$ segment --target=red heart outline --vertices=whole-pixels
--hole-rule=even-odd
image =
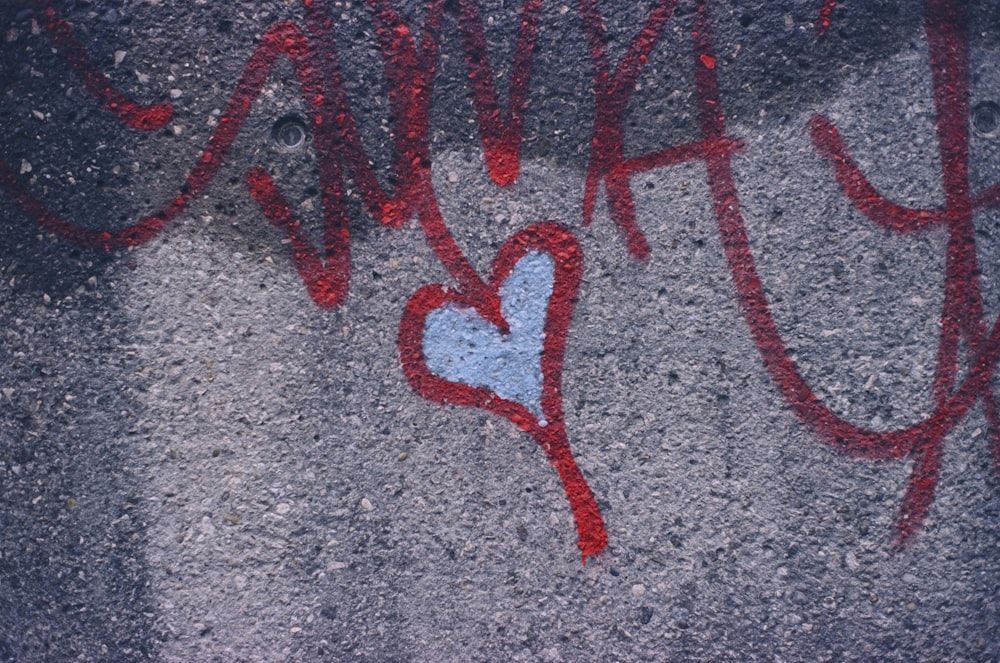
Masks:
[[[450,302],[482,311],[486,306],[468,295],[448,290],[441,284],[424,285],[408,301],[400,322],[399,347],[403,371],[412,388],[423,397],[438,403],[463,405],[480,408],[504,417],[532,436],[558,471],[575,518],[583,560],[604,550],[607,545],[607,534],[594,496],[572,456],[563,415],[561,381],[566,338],[582,274],[583,254],[578,242],[569,230],[559,223],[543,222],[526,227],[507,240],[494,259],[489,287],[495,294],[519,261],[532,251],[545,252],[553,258],[554,266],[552,294],[548,302],[541,362],[543,380],[541,406],[546,425],[540,425],[538,418],[522,404],[502,398],[487,388],[449,381],[434,374],[428,369],[423,351],[424,330],[428,314]]]

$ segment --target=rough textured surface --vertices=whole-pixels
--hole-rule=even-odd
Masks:
[[[553,289],[554,270],[552,257],[544,253],[532,252],[520,260],[499,289],[502,315],[509,326],[508,334],[487,322],[472,308],[447,305],[430,313],[425,324],[423,348],[428,368],[440,377],[477,387],[487,387],[501,397],[521,403],[543,421],[541,356],[543,351],[545,317]]]
[[[396,229],[374,220],[356,181],[347,181],[352,282],[342,307],[318,309],[292,263],[289,239],[248,193],[246,173],[265,167],[317,248],[324,242],[316,127],[302,150],[281,149],[271,136],[275,121],[312,112],[287,59],[275,65],[213,180],[159,236],[129,250],[84,249],[41,230],[6,188],[0,194],[0,661],[913,660],[1000,661],[1000,488],[982,399],[948,433],[934,500],[918,536],[903,550],[893,548],[894,525],[910,478],[913,457],[877,462],[843,455],[800,420],[767,370],[738,303],[703,159],[633,173],[635,217],[651,251],[645,262],[631,257],[600,188],[591,225],[581,223],[595,116],[592,52],[577,3],[541,3],[517,182],[499,188],[486,169],[457,18],[462,2],[445,3],[428,130],[431,182],[442,218],[468,263],[484,280],[506,240],[531,223],[552,220],[571,228],[584,251],[583,279],[566,338],[561,399],[573,455],[601,507],[610,546],[583,566],[562,482],[535,441],[511,422],[482,410],[434,403],[414,392],[401,371],[397,335],[406,301],[426,283],[458,285],[414,217]],[[796,366],[821,402],[855,425],[883,432],[917,423],[933,412],[950,235],[943,225],[903,234],[872,223],[850,202],[809,134],[814,112],[828,117],[877,191],[900,205],[938,209],[946,204],[929,45],[919,2],[837,3],[826,37],[817,38],[818,1],[713,3],[714,60],[728,136],[745,141],[731,163],[750,248],[779,331]],[[169,125],[150,133],[127,128],[91,99],[24,2],[0,3],[0,121],[3,157],[21,183],[55,212],[90,230],[122,228],[179,196],[261,35],[279,19],[306,25],[303,2],[54,2],[111,83],[135,100],[175,105]],[[702,139],[692,33],[698,8],[684,0],[640,72],[622,120],[628,157]],[[393,185],[394,118],[375,20],[367,2],[312,1],[333,19],[345,87],[366,155],[383,186]],[[1000,99],[1000,12],[987,0],[969,3],[969,105]],[[517,4],[482,1],[480,12],[503,108],[520,21]],[[1000,310],[998,211],[984,206],[972,216],[987,332]],[[613,72],[653,3],[601,3]],[[974,197],[1000,181],[1000,137],[969,128],[969,180]],[[423,23],[427,3],[398,2],[411,26]]]

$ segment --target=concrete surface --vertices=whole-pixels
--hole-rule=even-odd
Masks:
[[[161,233],[132,248],[89,248],[41,228],[8,185],[0,193],[0,661],[809,661],[1000,661],[1000,489],[983,397],[948,430],[936,491],[922,526],[905,547],[892,542],[916,456],[878,462],[842,453],[799,416],[762,362],[726,258],[704,159],[634,173],[635,218],[651,249],[647,260],[632,257],[599,189],[592,224],[584,225],[583,195],[595,120],[593,67],[579,3],[541,3],[518,178],[503,188],[487,172],[455,17],[464,3],[446,2],[428,136],[432,182],[443,220],[464,256],[483,280],[507,239],[534,222],[560,221],[576,236],[585,261],[566,339],[561,388],[566,435],[605,521],[609,547],[582,565],[573,517],[559,477],[532,436],[493,412],[422,398],[402,372],[397,333],[409,297],[428,283],[460,288],[413,217],[397,229],[376,222],[350,180],[351,283],[345,302],[329,310],[315,305],[293,265],[288,242],[247,192],[246,172],[263,165],[279,185],[315,246],[323,241],[316,127],[303,149],[276,146],[271,129],[278,119],[312,112],[287,60],[272,70],[217,175]],[[918,423],[933,411],[951,233],[942,224],[903,234],[879,226],[855,209],[809,135],[814,113],[828,117],[879,194],[901,205],[937,209],[946,204],[926,18],[940,2],[837,3],[827,33],[818,36],[821,0],[775,2],[710,2],[715,60],[728,136],[745,141],[731,165],[757,271],[790,356],[812,390],[835,414],[862,428],[885,432]],[[174,104],[172,121],[151,133],[125,127],[90,97],[41,24],[42,6],[19,2],[0,5],[1,155],[23,187],[79,228],[112,230],[133,223],[173,199],[208,141],[259,38],[280,19],[305,25],[308,10],[332,16],[349,101],[374,172],[390,186],[394,127],[373,11],[364,1],[244,2],[69,0],[55,5],[94,62],[130,99]],[[694,51],[696,3],[682,0],[638,77],[623,123],[625,154],[635,156],[701,139]],[[1000,12],[988,0],[968,4],[969,104],[1000,99]],[[972,216],[986,331],[1000,311],[998,211],[985,205]],[[520,24],[518,2],[481,2],[491,62],[503,101]],[[518,377],[544,352],[528,342],[509,351],[531,356],[479,382],[541,414],[538,376]],[[652,3],[601,3],[612,67],[641,28]],[[969,182],[975,195],[1000,181],[1000,136],[969,129]],[[417,27],[428,13],[422,3],[398,0],[404,18]],[[471,373],[438,371],[444,378],[476,385]],[[967,360],[962,341],[959,383],[976,359]],[[463,330],[436,332],[446,346]]]

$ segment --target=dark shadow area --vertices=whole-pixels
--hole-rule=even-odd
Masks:
[[[9,202],[3,201],[0,225],[0,318],[2,325],[0,348],[0,510],[0,661],[144,660],[152,656],[152,624],[142,548],[146,528],[128,467],[137,463],[125,441],[136,420],[135,404],[124,388],[128,361],[121,348],[129,343],[127,323],[116,310],[112,289],[120,259],[110,254],[81,251],[46,237],[27,225]]]

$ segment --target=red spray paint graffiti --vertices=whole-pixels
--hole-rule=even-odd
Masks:
[[[836,8],[837,0],[825,0],[818,13],[816,23],[816,31],[818,37],[824,37],[832,25],[832,21],[833,13]]]
[[[429,296],[429,286],[413,297],[401,324],[400,346],[404,372],[417,391],[429,399],[481,407],[508,418],[531,435],[545,451],[562,478],[574,515],[583,559],[601,552],[607,546],[607,535],[594,496],[572,456],[562,414],[561,393],[562,353],[582,267],[582,253],[569,232],[554,224],[539,224],[512,237],[498,256],[492,282],[483,282],[453,239],[441,215],[431,180],[428,128],[431,89],[438,53],[444,2],[430,2],[418,46],[412,31],[388,0],[368,0],[386,69],[394,127],[393,167],[398,185],[392,195],[383,190],[369,162],[343,85],[330,17],[307,3],[306,30],[290,23],[277,23],[265,33],[242,74],[215,131],[177,197],[158,213],[121,230],[98,232],[82,230],[53,214],[29,192],[7,164],[0,159],[0,182],[28,214],[47,229],[77,244],[106,249],[139,245],[155,236],[211,183],[277,59],[286,56],[298,78],[314,130],[322,193],[324,245],[320,252],[310,243],[277,185],[263,167],[252,168],[246,178],[248,189],[268,220],[290,240],[293,262],[315,304],[327,308],[340,306],[348,292],[351,265],[345,178],[350,173],[371,215],[386,226],[399,227],[415,214],[431,246],[460,288],[453,299],[467,304],[504,334],[510,330],[500,311],[499,285],[518,257],[529,248],[547,251],[557,259],[555,289],[548,304],[545,347],[542,358],[544,424],[525,408],[468,386],[439,379],[426,370],[421,358],[421,319],[441,302]],[[541,2],[525,0],[505,117],[501,118],[478,7],[472,1],[459,3],[458,26],[466,52],[478,122],[490,175],[500,185],[510,184],[518,176],[522,118],[527,99],[531,55]],[[104,84],[86,86],[100,100],[113,99],[116,107],[124,107],[124,96],[112,90],[71,36],[68,24],[50,7],[35,3],[53,40],[71,45],[60,50],[85,81],[90,77]],[[129,124],[141,129],[156,128],[148,118],[164,116],[160,106],[145,108],[127,101],[131,116],[148,119]]]
[[[925,22],[929,46],[936,121],[945,202],[943,210],[906,209],[887,200],[874,189],[851,158],[835,127],[822,115],[814,115],[811,123],[812,139],[819,152],[833,162],[836,179],[852,203],[873,222],[899,233],[914,232],[929,226],[945,225],[949,233],[941,336],[933,387],[936,410],[924,423],[894,437],[872,438],[863,455],[888,455],[904,450],[917,458],[897,524],[898,539],[906,540],[921,523],[932,501],[940,469],[945,434],[976,400],[982,401],[988,423],[996,470],[1000,472],[1000,417],[991,382],[1000,338],[997,322],[988,333],[979,279],[974,236],[973,211],[997,206],[1000,184],[994,185],[973,199],[969,181],[969,72],[966,3],[954,0],[925,0]],[[963,383],[956,387],[959,340],[966,341],[969,372]],[[838,424],[827,433],[843,439],[849,431]]]
[[[385,69],[395,140],[392,161],[397,186],[391,194],[382,187],[369,163],[341,76],[331,18],[307,0],[305,29],[291,23],[277,23],[266,32],[249,60],[212,135],[176,197],[156,213],[124,229],[90,232],[56,216],[35,197],[0,157],[0,184],[39,225],[76,244],[106,249],[139,245],[155,236],[211,183],[277,59],[288,58],[299,81],[314,132],[322,192],[324,245],[318,250],[308,239],[276,183],[262,167],[252,168],[246,178],[248,189],[272,225],[288,237],[295,266],[312,299],[321,307],[337,307],[348,294],[351,266],[345,179],[355,181],[370,215],[385,226],[398,227],[415,215],[430,245],[459,287],[453,294],[440,285],[424,286],[409,301],[401,322],[399,340],[403,371],[415,390],[427,399],[482,408],[511,420],[537,441],[561,476],[575,518],[583,560],[607,547],[607,534],[593,494],[573,459],[561,407],[561,373],[568,326],[579,284],[583,255],[569,231],[556,224],[536,224],[512,236],[498,253],[489,282],[482,279],[454,241],[439,210],[431,179],[428,131],[431,94],[444,12],[444,0],[429,1],[419,40],[389,0],[368,0]],[[924,421],[897,431],[879,432],[858,427],[837,416],[815,396],[788,355],[754,264],[730,163],[744,143],[727,135],[707,1],[697,1],[692,32],[694,74],[701,140],[626,158],[622,119],[638,76],[672,16],[676,0],[658,0],[616,68],[609,62],[602,16],[593,0],[578,0],[578,10],[590,48],[594,74],[595,124],[583,200],[584,221],[590,223],[600,184],[631,256],[646,260],[651,251],[636,219],[630,175],[691,160],[704,161],[723,247],[744,315],[769,373],[798,417],[837,449],[853,456],[877,460],[912,456],[916,461],[895,529],[902,544],[915,534],[933,499],[944,437],[979,399],[983,401],[991,430],[993,453],[1000,471],[1000,423],[990,381],[1000,352],[1000,327],[986,328],[971,225],[973,210],[1000,206],[1000,183],[973,197],[968,184],[968,45],[964,5],[950,0],[926,0],[925,11],[946,201],[942,210],[915,210],[895,205],[877,193],[852,160],[834,125],[818,114],[809,126],[817,150],[833,163],[835,177],[850,200],[873,221],[901,233],[944,224],[950,232],[941,337],[934,386],[936,410]],[[429,370],[422,348],[426,320],[432,312],[448,304],[467,306],[502,334],[511,331],[501,311],[500,288],[517,263],[531,251],[548,253],[555,261],[554,286],[545,314],[545,342],[541,357],[543,418],[492,390],[442,378]],[[518,178],[522,134],[541,0],[523,0],[506,110],[499,109],[479,8],[473,0],[459,0],[457,25],[469,70],[473,102],[488,170],[495,184],[507,186]],[[173,109],[169,104],[142,106],[125,98],[91,62],[66,21],[42,2],[32,4],[62,57],[71,63],[91,96],[126,125],[147,131],[168,123]],[[827,32],[836,2],[826,1],[819,13],[818,33]],[[967,344],[967,376],[958,382],[959,340]]]

